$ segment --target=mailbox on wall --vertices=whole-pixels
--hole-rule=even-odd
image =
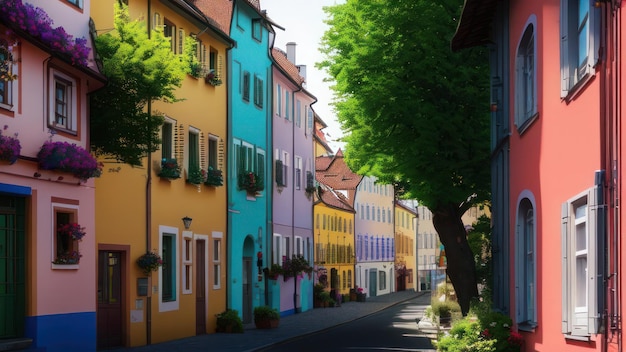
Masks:
[[[137,295],[140,296],[147,296],[148,294],[148,278],[137,278]]]

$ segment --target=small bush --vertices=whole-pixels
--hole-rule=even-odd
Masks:
[[[272,308],[268,306],[259,306],[254,308],[254,320],[256,321],[262,319],[269,319],[278,320],[280,319],[280,315],[277,309]]]
[[[243,324],[241,319],[238,314],[238,310],[228,309],[223,312],[216,315],[217,319],[217,332],[222,332],[243,333]]]

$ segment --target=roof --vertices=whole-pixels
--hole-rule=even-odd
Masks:
[[[356,213],[356,211],[350,204],[349,200],[342,194],[331,189],[325,187],[321,187],[318,193],[320,201],[330,207],[342,210],[353,213]]]
[[[299,70],[294,63],[293,63],[287,58],[287,54],[283,51],[277,48],[272,48],[272,56],[274,60],[280,69],[296,84],[301,87],[304,82],[304,78],[300,76]]]
[[[451,41],[451,47],[453,51],[456,51],[470,47],[484,45],[492,42],[491,37],[492,22],[498,2],[498,0],[465,0],[464,6],[456,32]]]
[[[230,25],[233,8],[233,4],[232,0],[191,0],[191,2],[207,16],[215,26],[225,33],[230,35]]]
[[[316,158],[315,166],[316,168],[316,180],[321,183],[335,190],[356,190],[363,177],[355,173],[349,168],[344,159],[343,152],[339,149],[336,155],[330,156],[320,156]]]

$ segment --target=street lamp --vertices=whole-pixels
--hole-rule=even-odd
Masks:
[[[186,216],[182,219],[184,226],[185,230],[189,230],[192,222],[192,218]]]

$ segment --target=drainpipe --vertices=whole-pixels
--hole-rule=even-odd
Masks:
[[[151,247],[151,185],[152,177],[151,172],[152,156],[150,151],[151,147],[151,143],[148,139],[147,167],[146,190],[146,197],[145,201],[146,205],[146,252],[150,251]],[[148,278],[148,293],[146,299],[146,341],[147,345],[151,345],[151,330],[152,308],[152,271]],[[151,38],[151,29],[152,25],[151,20],[151,0],[148,0],[147,5],[147,24],[148,38]],[[150,129],[151,109],[151,100],[149,100],[147,104],[148,116],[148,124],[147,128]]]

